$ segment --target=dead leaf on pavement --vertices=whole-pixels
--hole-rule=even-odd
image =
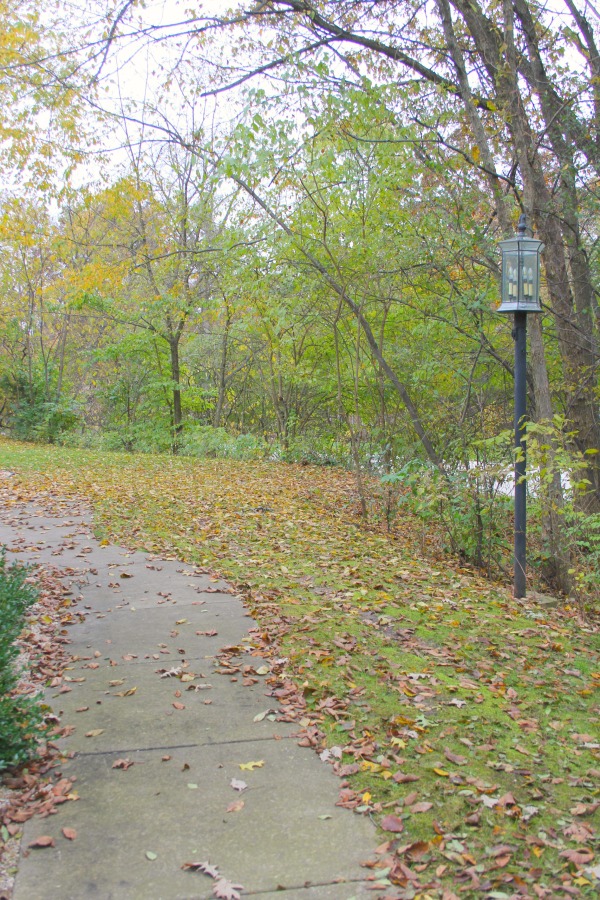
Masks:
[[[233,812],[237,812],[244,808],[245,804],[244,800],[237,800],[239,801],[234,801],[227,806],[226,812],[229,813]]]
[[[37,838],[28,845],[31,848],[35,849],[51,847],[55,847],[55,840],[50,836],[44,835]]]
[[[264,765],[264,760],[260,760],[258,761],[251,761],[247,763],[239,764],[239,768],[242,770],[252,771],[257,768],[262,768]]]
[[[241,884],[235,884],[224,878],[220,878],[213,886],[213,895],[221,900],[240,900],[241,896],[239,892],[244,888]]]
[[[112,768],[117,769],[121,769],[126,770],[134,765],[134,762],[128,759],[118,759],[112,764]]]

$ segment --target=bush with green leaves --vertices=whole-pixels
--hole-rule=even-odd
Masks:
[[[586,606],[598,610],[600,593],[600,514],[591,511],[586,499],[591,487],[587,474],[589,457],[596,451],[580,452],[576,445],[576,433],[570,430],[565,419],[556,414],[550,422],[528,423],[526,442],[529,475],[531,523],[539,532],[540,558],[552,554],[552,548],[548,546],[543,522],[551,513],[557,520],[561,535],[561,551],[567,562],[571,584],[571,592]]]
[[[268,452],[268,445],[258,437],[250,434],[232,435],[223,427],[192,425],[186,428],[182,436],[180,444],[180,454],[203,458],[208,457],[246,460],[263,458]]]
[[[18,372],[6,374],[0,379],[0,392],[9,402],[8,425],[13,436],[19,440],[47,443],[60,443],[62,436],[74,428],[80,420],[79,413],[73,400],[66,396],[50,396],[44,377],[35,371],[31,377],[25,373]]]
[[[444,536],[444,549],[482,569],[490,576],[504,569],[508,547],[507,539],[512,501],[504,488],[509,472],[506,461],[498,453],[498,458],[486,457],[485,461],[474,462],[467,467],[456,466],[442,471],[421,460],[411,460],[396,472],[382,476],[381,481],[386,488],[394,487],[400,489],[393,505],[396,510],[403,504],[422,521],[426,530],[432,526]],[[388,497],[388,508],[392,505]]]
[[[23,628],[28,608],[35,602],[37,595],[35,588],[28,581],[28,569],[18,564],[7,565],[4,547],[0,553],[0,614],[2,625],[0,632],[0,770],[20,764],[34,754],[41,734],[42,712],[35,698],[23,696],[15,692],[19,679],[17,660],[19,652],[16,642]]]

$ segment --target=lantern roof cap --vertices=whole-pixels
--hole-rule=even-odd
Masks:
[[[537,239],[532,236],[532,231],[528,224],[528,218],[525,214],[521,214],[518,225],[517,234],[510,238],[500,241],[498,244],[503,252],[522,250],[529,252],[542,252],[544,248],[543,242]]]

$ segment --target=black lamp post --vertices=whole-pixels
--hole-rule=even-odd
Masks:
[[[514,525],[514,598],[523,598],[526,592],[526,462],[525,422],[526,410],[526,314],[542,312],[539,297],[540,267],[540,254],[544,247],[542,242],[527,235],[527,218],[524,214],[520,217],[517,235],[513,238],[498,242],[502,252],[502,301],[498,313],[514,313],[513,337],[515,341],[514,387],[514,421],[516,462],[515,466]]]

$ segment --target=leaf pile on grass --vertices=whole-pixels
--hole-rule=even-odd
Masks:
[[[4,444],[4,462],[19,473],[6,502],[17,503],[35,494],[46,498],[81,495],[93,502],[100,537],[210,567],[236,584],[257,619],[256,651],[272,658],[271,689],[291,717],[307,726],[307,737],[342,775],[341,804],[375,816],[383,830],[382,844],[369,864],[381,897],[404,898],[435,895],[513,897],[597,896],[599,877],[600,742],[599,737],[600,640],[595,628],[578,620],[577,610],[544,608],[530,602],[513,602],[507,589],[484,581],[452,561],[418,556],[411,519],[392,537],[363,526],[356,515],[352,478],[342,471],[276,464],[103,455]]]

